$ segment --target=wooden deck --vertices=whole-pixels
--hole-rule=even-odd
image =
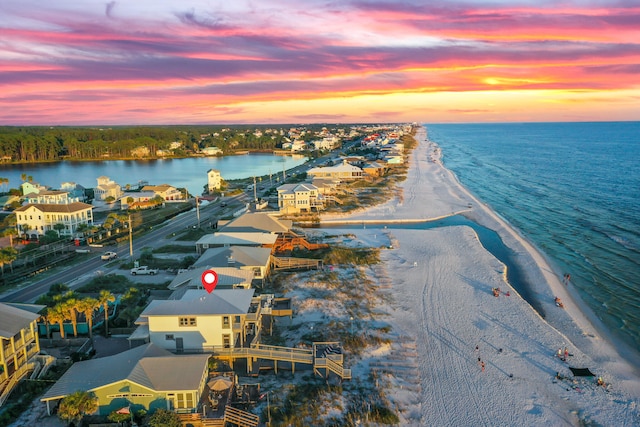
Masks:
[[[278,257],[272,256],[272,266],[274,270],[304,269],[315,269],[320,270],[323,266],[323,261],[320,259],[303,258],[287,257]]]
[[[212,351],[215,357],[232,362],[237,359],[247,359],[247,372],[254,372],[254,364],[259,363],[260,360],[268,360],[274,362],[274,368],[277,373],[278,367],[278,362],[288,362],[295,373],[295,364],[301,364],[310,365],[316,374],[327,376],[331,373],[338,375],[342,379],[351,379],[351,370],[344,368],[344,357],[342,353],[337,353],[328,354],[322,350],[332,346],[340,349],[340,344],[336,342],[314,343],[313,349],[305,349],[255,344],[250,347],[236,348],[214,348]]]

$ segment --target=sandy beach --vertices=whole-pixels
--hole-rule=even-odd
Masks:
[[[390,347],[376,350],[359,362],[353,371],[385,361],[391,368],[383,370],[391,387],[390,397],[401,414],[401,425],[528,425],[640,425],[640,365],[635,351],[611,340],[604,328],[563,280],[562,273],[555,271],[545,257],[505,221],[471,195],[442,164],[439,146],[427,140],[425,129],[421,128],[416,135],[418,143],[411,156],[409,173],[396,197],[387,203],[345,216],[323,216],[323,222],[349,222],[363,225],[360,230],[348,229],[362,241],[378,247],[385,237],[393,248],[382,252],[383,264],[373,269],[372,279],[384,284],[393,300],[384,309],[398,339]],[[498,232],[504,243],[517,253],[518,264],[525,268],[531,294],[543,307],[544,319],[506,281],[505,266],[481,245],[474,231],[468,227],[450,227],[426,230],[394,229],[391,225],[383,232],[368,226],[366,222],[428,220],[447,216],[460,212],[475,222]],[[575,377],[568,367],[589,368],[596,377]],[[569,354],[566,361],[557,356],[557,350],[566,348]],[[562,299],[565,308],[556,307],[554,296]],[[604,380],[605,387],[595,384],[598,376]],[[404,360],[393,370],[393,360]],[[501,288],[495,297],[492,288]]]

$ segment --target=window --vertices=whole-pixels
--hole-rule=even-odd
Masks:
[[[196,318],[194,317],[180,317],[179,320],[179,326],[183,327],[190,326],[197,326]]]
[[[174,334],[166,334],[165,336],[165,340],[174,340]]]
[[[224,316],[223,319],[223,328],[225,328],[225,329],[230,327],[230,321],[229,316]]]
[[[191,393],[187,393],[186,396],[186,408],[192,408],[194,407],[193,394]]]
[[[226,348],[230,348],[230,335],[228,334],[224,334],[223,337],[223,347]]]

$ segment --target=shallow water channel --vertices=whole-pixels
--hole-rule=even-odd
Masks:
[[[525,271],[517,262],[514,251],[506,245],[495,231],[480,225],[461,215],[457,215],[446,218],[430,221],[407,223],[388,222],[364,223],[356,224],[352,223],[344,224],[321,224],[318,228],[327,229],[331,228],[348,229],[360,229],[364,227],[375,229],[407,229],[424,230],[455,226],[466,226],[472,228],[476,233],[482,246],[500,261],[507,266],[507,281],[541,316],[545,317],[544,311],[541,305],[532,295],[531,286],[527,283]]]

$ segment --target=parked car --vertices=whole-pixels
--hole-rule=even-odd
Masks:
[[[150,268],[147,266],[138,266],[140,267],[135,267],[130,270],[131,275],[154,275],[158,273],[159,271],[158,269],[154,269]]]
[[[101,256],[101,260],[106,261],[108,261],[117,258],[117,253],[115,252],[110,251],[103,253]]]

